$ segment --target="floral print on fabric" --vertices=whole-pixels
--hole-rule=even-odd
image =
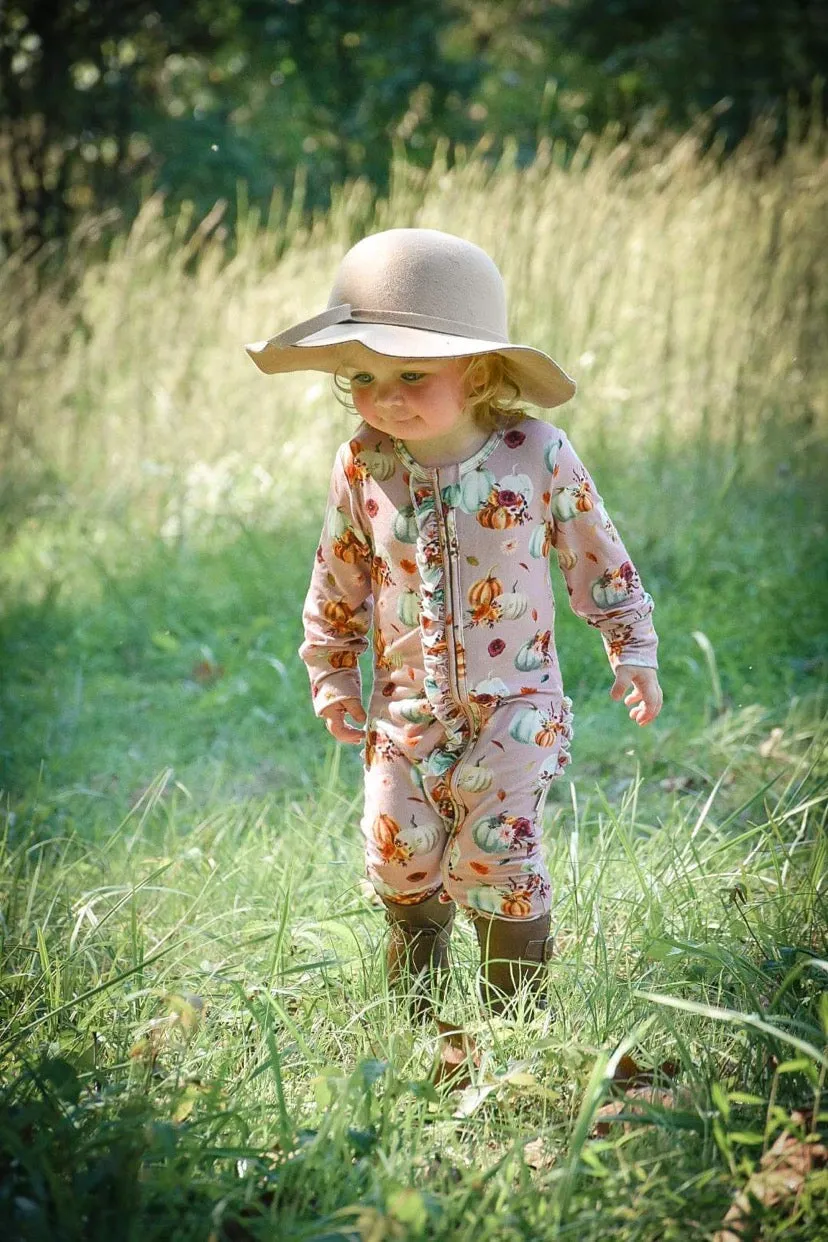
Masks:
[[[653,605],[587,471],[562,430],[528,416],[506,432],[495,432],[472,459],[431,469],[419,465],[402,444],[362,424],[352,440],[340,448],[333,472],[325,520],[303,615],[305,637],[300,652],[309,672],[315,711],[361,693],[358,658],[372,640],[373,672],[365,750],[366,803],[363,824],[368,872],[379,891],[395,900],[423,900],[442,886],[445,898],[507,918],[533,917],[547,909],[552,897],[538,846],[543,799],[570,756],[571,706],[563,691],[555,641],[555,606],[548,562],[554,551],[572,609],[600,632],[609,662],[656,667],[657,640],[652,622]]]

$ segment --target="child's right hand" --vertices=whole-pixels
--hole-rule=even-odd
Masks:
[[[365,734],[364,730],[357,729],[346,723],[344,717],[349,714],[357,723],[366,723],[366,714],[360,699],[350,698],[335,703],[324,709],[320,714],[328,730],[338,741],[349,744],[363,744],[365,740]]]

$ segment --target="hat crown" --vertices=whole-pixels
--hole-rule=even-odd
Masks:
[[[358,312],[378,311],[385,315],[420,315],[474,327],[485,337],[508,341],[508,331],[505,290],[502,278],[494,262],[481,248],[461,238],[435,230],[399,228],[385,231],[364,238],[346,253],[336,273],[328,307],[347,303]]]

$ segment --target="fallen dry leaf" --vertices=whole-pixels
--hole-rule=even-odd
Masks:
[[[623,1089],[654,1084],[656,1072],[654,1068],[643,1067],[638,1065],[632,1056],[625,1054],[618,1061],[613,1078],[613,1085]],[[677,1077],[680,1067],[676,1061],[666,1060],[658,1068],[658,1073],[662,1078],[673,1080]]]
[[[439,1033],[437,1050],[430,1080],[436,1085],[446,1084],[453,1090],[461,1090],[471,1085],[470,1069],[479,1067],[480,1057],[473,1037],[455,1026],[435,1018]]]
[[[224,676],[225,669],[219,664],[209,660],[201,660],[193,665],[190,674],[190,678],[200,684],[206,685],[215,682]]]
[[[689,1093],[683,1089],[670,1089],[651,1086],[635,1086],[626,1091],[624,1096],[603,1106],[596,1112],[592,1132],[593,1136],[604,1137],[609,1134],[611,1125],[618,1120],[620,1116],[624,1115],[623,1127],[624,1133],[630,1133],[635,1124],[627,1119],[630,1115],[647,1118],[647,1108],[641,1105],[653,1105],[667,1109],[689,1104]]]
[[[552,1167],[556,1159],[555,1153],[551,1150],[543,1137],[539,1137],[525,1144],[523,1150],[525,1163],[530,1167],[536,1170],[542,1170]]]
[[[715,1233],[713,1242],[743,1242],[746,1230],[751,1226],[751,1214],[755,1203],[765,1208],[773,1207],[789,1199],[795,1199],[801,1192],[810,1173],[828,1163],[828,1149],[815,1134],[810,1134],[804,1140],[786,1131],[779,1135],[771,1148],[762,1156],[758,1169],[750,1176],[743,1190],[739,1191],[724,1218],[724,1228]],[[807,1121],[801,1113],[792,1113],[792,1119],[805,1130]]]
[[[685,775],[675,775],[667,777],[659,781],[659,787],[664,791],[669,793],[674,792],[684,792],[692,790],[696,787],[696,781],[692,776],[684,774]]]

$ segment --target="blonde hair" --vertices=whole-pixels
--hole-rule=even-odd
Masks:
[[[500,354],[489,353],[472,357],[463,376],[468,394],[467,405],[471,410],[475,420],[482,429],[491,431],[510,427],[527,416],[523,406],[516,404],[520,399],[520,386],[509,361]]]
[[[475,421],[482,429],[490,431],[510,427],[527,417],[526,410],[517,403],[520,399],[520,387],[509,360],[496,353],[486,353],[470,358],[463,377],[467,394],[466,407],[471,410]],[[351,399],[351,383],[337,368],[332,377],[335,398],[351,414],[358,415]]]

